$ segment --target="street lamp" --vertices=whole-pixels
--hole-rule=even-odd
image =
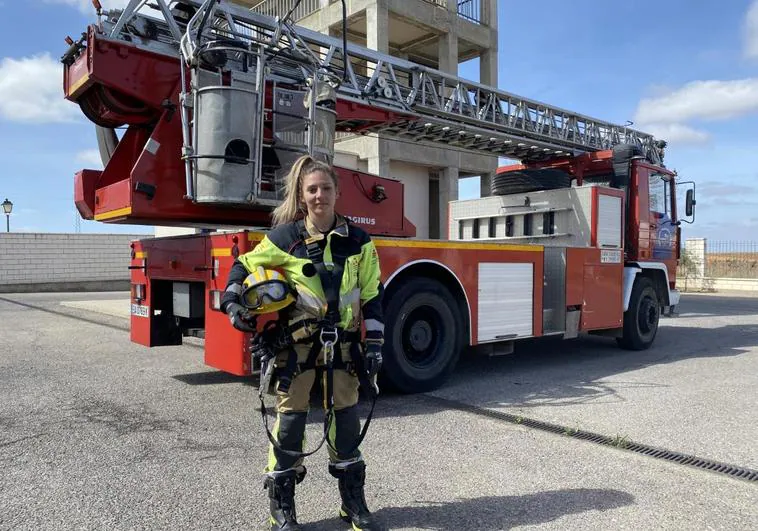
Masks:
[[[12,211],[13,205],[13,203],[6,198],[2,205],[3,210],[6,216],[6,232],[9,232],[9,217]]]

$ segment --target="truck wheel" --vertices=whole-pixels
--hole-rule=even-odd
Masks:
[[[623,324],[623,336],[616,339],[620,347],[630,350],[645,350],[651,346],[655,338],[658,329],[660,314],[660,303],[652,279],[645,277],[638,277],[634,284],[628,310],[624,313]]]
[[[448,290],[439,282],[424,278],[416,278],[395,290],[386,308],[386,338],[384,350],[384,375],[394,387],[403,392],[410,393],[425,392],[439,387],[447,378],[457,363],[460,353],[463,324],[455,300]]]

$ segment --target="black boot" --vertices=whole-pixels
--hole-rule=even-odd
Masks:
[[[264,483],[264,487],[269,491],[271,518],[270,516],[271,531],[299,531],[303,528],[297,523],[294,497],[295,493],[295,485],[303,479],[298,476],[298,471],[294,469],[290,469],[282,472],[277,472],[267,476]]]
[[[339,512],[340,517],[345,521],[352,524],[354,531],[378,531],[383,529],[376,517],[368,509],[364,493],[366,462],[359,461],[344,467],[338,467],[333,464],[329,463],[329,471],[331,475],[338,479],[342,502]]]

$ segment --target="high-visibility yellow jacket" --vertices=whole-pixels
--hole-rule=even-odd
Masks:
[[[362,317],[365,323],[367,338],[382,339],[384,329],[382,307],[383,288],[379,261],[374,243],[366,232],[338,215],[334,228],[326,234],[322,234],[306,219],[305,225],[311,241],[318,241],[323,250],[323,261],[329,270],[336,263],[344,268],[339,291],[340,328],[347,331],[358,330]],[[295,307],[288,309],[289,319],[297,318],[297,314],[322,320],[326,312],[327,302],[320,279],[307,254],[305,243],[297,221],[273,228],[253,250],[238,257],[232,267],[222,305],[225,311],[227,302],[236,301],[235,294],[240,292],[243,281],[250,273],[259,267],[276,269],[283,272],[289,283],[297,290],[298,298]]]

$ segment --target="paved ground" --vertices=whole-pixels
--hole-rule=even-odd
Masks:
[[[392,529],[758,529],[758,485],[704,471],[444,407],[436,398],[455,400],[485,410],[502,411],[757,469],[758,299],[684,295],[679,318],[665,320],[654,349],[643,353],[624,352],[602,339],[524,344],[512,357],[466,360],[445,387],[428,395],[383,395],[364,450],[369,466],[368,502]],[[267,506],[260,479],[266,448],[252,380],[228,376],[205,367],[198,345],[146,349],[129,342],[122,294],[0,295],[0,529],[264,529]],[[312,530],[348,529],[334,517],[338,495],[323,451],[308,459],[309,477],[298,487],[299,518]],[[319,440],[321,417],[314,412],[308,435],[309,448]]]

